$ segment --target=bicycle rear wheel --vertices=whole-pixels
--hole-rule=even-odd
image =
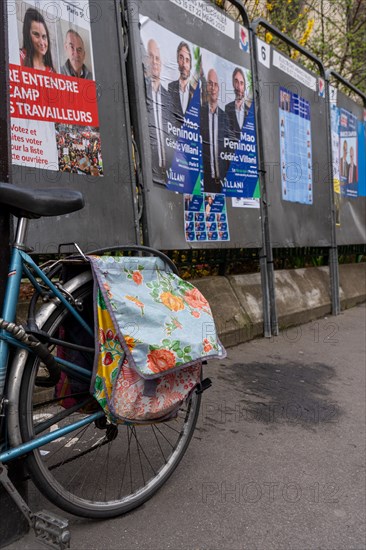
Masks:
[[[113,425],[108,423],[104,417],[82,428],[43,446],[28,455],[27,462],[31,477],[44,495],[57,506],[75,515],[91,518],[109,518],[122,514],[140,505],[152,496],[165,482],[172,473],[184,455],[193,433],[198,416],[201,396],[193,393],[187,402],[183,405],[176,418],[168,421],[146,425]],[[41,388],[43,365],[38,358],[29,356],[22,380],[19,406],[21,434],[24,442],[82,419],[99,407],[86,388],[78,385],[67,401],[53,388]],[[75,362],[78,353],[67,348],[66,341],[75,338],[84,342],[81,331],[75,329],[74,322],[64,306],[58,306],[40,328],[51,336],[58,337],[62,333],[65,339],[65,346],[57,346],[63,358]],[[90,317],[93,297],[91,285],[84,285],[72,295],[83,305],[85,317]],[[82,353],[79,357],[82,368],[92,367],[93,353]]]

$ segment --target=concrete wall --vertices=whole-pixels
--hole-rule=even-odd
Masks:
[[[209,277],[192,281],[209,301],[212,308],[221,340],[225,346],[232,346],[263,334],[263,325],[262,302],[260,273],[254,274],[235,275],[227,277]],[[275,271],[276,302],[279,325],[280,329],[310,321],[331,313],[331,297],[329,271],[327,267]],[[366,263],[339,265],[340,283],[340,296],[342,310],[351,307],[366,300]]]

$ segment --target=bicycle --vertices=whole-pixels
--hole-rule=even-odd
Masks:
[[[1,418],[0,479],[5,487],[14,489],[6,474],[6,463],[24,455],[30,476],[42,493],[59,508],[76,515],[89,518],[109,518],[126,513],[149,499],[168,479],[185,453],[195,428],[200,406],[202,387],[192,394],[173,420],[142,425],[131,423],[112,425],[89,392],[94,354],[94,335],[92,311],[93,281],[87,259],[77,246],[79,253],[38,266],[30,255],[26,245],[26,230],[31,218],[67,214],[83,208],[83,196],[75,190],[30,190],[0,182],[0,201],[18,220],[0,326],[0,382]],[[22,277],[26,277],[35,291],[30,302],[27,323],[23,328],[15,322],[17,303]],[[161,252],[147,247],[137,245],[116,247],[91,252],[98,255],[119,250],[125,253],[158,255],[177,273],[174,263]],[[32,525],[38,525],[43,534],[58,525],[56,520],[32,513],[18,494],[14,498]],[[56,391],[66,378],[73,383],[69,406],[65,407],[65,396]]]

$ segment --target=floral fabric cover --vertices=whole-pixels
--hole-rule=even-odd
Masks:
[[[97,290],[96,303],[99,329],[98,342],[100,352],[97,357],[91,391],[112,423],[116,423],[120,421],[139,423],[148,422],[156,419],[161,420],[171,417],[200,381],[201,363],[183,368],[178,372],[167,374],[156,380],[156,385],[154,395],[146,395],[145,388],[145,381],[129,364],[115,330],[114,324],[107,308],[101,292]],[[134,344],[133,339],[128,339],[129,350],[132,351]]]
[[[145,379],[155,379],[207,359],[225,357],[226,353],[218,338],[210,306],[199,290],[170,271],[162,259],[155,257],[117,257],[105,256],[99,257],[89,256],[95,278],[114,326],[113,334],[116,335],[130,367],[140,376]],[[104,362],[111,361],[113,354],[111,350],[105,351]]]

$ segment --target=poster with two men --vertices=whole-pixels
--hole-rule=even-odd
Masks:
[[[164,185],[167,189],[186,194],[212,193],[241,198],[252,198],[258,191],[257,151],[251,71],[235,64],[189,41],[140,14],[140,27],[149,133],[151,148],[151,162],[154,182]]]

